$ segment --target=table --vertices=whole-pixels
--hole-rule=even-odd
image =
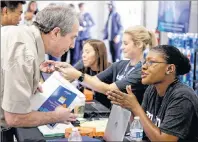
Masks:
[[[46,140],[51,140],[49,139],[53,140],[52,139],[60,138],[62,137],[58,137],[48,138],[44,137],[37,127],[34,127],[30,128],[16,128],[16,137],[19,142],[46,142]]]
[[[54,137],[48,138],[44,137],[37,127],[32,127],[34,128],[16,128],[16,137],[19,142],[58,142],[56,141],[63,142],[67,142],[67,139],[62,137]],[[103,142],[105,141],[100,138],[101,139],[94,139],[87,137],[82,137],[83,139],[83,141],[90,141],[99,142]],[[129,136],[126,136],[123,141],[124,142],[130,142],[129,138],[127,137]],[[140,142],[148,142],[144,140],[143,140]]]
[[[34,128],[16,128],[16,137],[19,142],[56,142],[58,141],[63,142],[67,142],[67,139],[62,137],[52,137],[48,138],[44,137],[37,127],[32,127]],[[100,142],[103,140],[99,139],[96,139],[90,138],[86,136],[81,138],[84,140],[82,141],[89,141]]]

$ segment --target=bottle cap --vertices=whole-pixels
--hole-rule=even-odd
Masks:
[[[135,116],[134,118],[135,120],[139,120],[141,118],[139,116]]]

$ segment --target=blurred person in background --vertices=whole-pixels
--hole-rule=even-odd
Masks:
[[[31,98],[37,91],[39,85],[40,75],[40,71],[45,72],[50,72],[54,71],[53,65],[52,61],[44,61],[45,53],[58,57],[62,56],[65,52],[74,47],[75,38],[77,37],[79,29],[79,23],[76,12],[72,9],[66,6],[49,6],[37,13],[36,18],[32,26],[5,26],[1,28],[1,83],[0,106],[0,110],[1,142],[9,142],[13,141],[13,137],[12,128],[19,127],[33,127],[53,123],[63,123],[73,121],[77,118],[68,108],[58,107],[53,111],[45,112],[33,111],[31,107]]]
[[[63,55],[61,56],[61,60],[62,62],[66,62],[67,60],[67,56],[70,51],[70,61],[72,58],[71,56],[76,56],[72,54],[74,53],[74,51],[73,47],[72,49],[71,49]],[[71,3],[71,4],[68,5],[75,10],[75,8],[74,4]]]
[[[110,3],[108,3],[109,13],[107,21],[105,25],[104,32],[104,41],[106,38],[109,42],[109,45],[110,51],[112,58],[112,62],[115,62],[120,60],[121,56],[121,52],[120,47],[121,49],[121,43],[123,28],[121,21],[121,19],[120,15],[116,10],[115,2],[114,1],[110,1]]]
[[[77,70],[69,64],[64,62],[57,62],[55,65],[65,78],[69,80],[73,80],[78,79],[78,80],[83,83],[81,84],[103,94],[110,90],[120,90],[126,92],[126,87],[127,85],[131,85],[133,89],[134,93],[138,99],[140,103],[142,102],[143,94],[147,86],[143,85],[141,82],[141,70],[144,50],[148,47],[149,48],[151,48],[157,45],[157,40],[154,33],[150,31],[148,31],[145,27],[141,26],[134,26],[126,29],[123,36],[123,44],[122,48],[123,48],[124,57],[129,59],[131,60],[121,60],[117,62],[114,63],[106,69],[98,74],[94,76],[91,76],[87,74]]]
[[[81,59],[81,54],[83,46],[83,42],[91,38],[91,36],[90,32],[91,28],[95,25],[95,23],[91,15],[89,15],[91,14],[85,11],[86,7],[85,3],[79,3],[78,6],[80,11],[79,15],[79,19],[80,25],[79,35],[76,40],[75,47],[76,48],[72,49],[70,53],[71,53],[70,60],[70,64],[74,65],[76,63]]]
[[[98,40],[94,39],[91,39],[84,42],[82,53],[82,60],[81,60],[74,65],[75,66],[73,67],[82,72],[91,75],[89,76],[94,76],[99,73],[105,70],[110,64],[108,63],[107,56],[107,50],[105,45],[103,41]],[[93,94],[93,92],[87,88],[82,86],[83,85],[79,84],[78,89],[82,91],[85,95],[85,93],[87,89],[89,93],[90,91],[94,96],[95,99],[100,102],[104,105],[109,108],[111,107],[111,104],[109,100],[105,95],[101,95],[100,93],[96,92]]]
[[[27,26],[32,25],[33,21],[35,20],[35,16],[38,12],[38,8],[37,3],[36,1],[30,1],[28,4],[27,11],[25,12],[24,19],[26,21],[24,21],[26,25],[29,25]]]
[[[23,10],[22,5],[26,3],[25,1],[1,1],[1,26],[14,25],[18,25],[21,20],[21,15],[23,12]]]
[[[64,58],[66,62],[68,52],[66,52],[60,57],[55,57],[51,55],[48,55],[48,59],[54,61],[62,61],[62,58],[64,61]],[[50,3],[49,6],[53,6],[58,5],[56,6],[60,5],[58,6],[63,5],[68,5],[63,2],[60,3]],[[72,9],[73,7],[69,5]]]
[[[186,141],[198,142],[198,97],[192,88],[179,81],[179,76],[188,73],[191,69],[190,60],[180,52],[176,47],[168,45],[160,45],[151,49],[148,54],[142,66],[142,83],[150,86],[145,91],[142,105],[138,102],[136,97],[130,87],[127,87],[127,94],[115,90],[107,92],[108,98],[112,100],[112,103],[122,106],[124,108],[126,108],[132,112],[134,116],[139,116],[144,131],[146,135],[145,138],[146,140],[155,141],[177,141],[181,142]]]
[[[69,4],[70,7],[74,9],[75,9],[75,8],[74,4],[70,3],[72,4]]]

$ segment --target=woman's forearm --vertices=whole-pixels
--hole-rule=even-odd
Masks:
[[[109,84],[103,82],[96,76],[91,76],[87,74],[85,74],[82,82],[81,83],[82,85],[94,90],[95,91],[105,94],[107,91],[112,90],[116,90],[114,89],[118,90],[118,88],[115,83]],[[83,73],[75,69],[71,68],[68,67],[68,68],[63,69],[59,68],[59,69],[63,74],[63,76],[67,79],[71,81],[72,80],[74,80],[79,79],[79,78],[82,74]]]
[[[160,130],[157,126],[153,124],[153,122],[149,119],[144,111],[140,105],[135,109],[131,109],[135,116],[139,116],[140,117],[140,121],[143,127],[144,131],[149,139],[149,140],[154,141],[177,141],[178,138],[174,136],[169,135],[162,132]]]
[[[144,111],[141,107],[140,104],[133,112],[135,116],[139,116],[140,118],[141,123],[143,127],[144,131],[149,139],[152,141],[157,141],[158,139],[159,141],[158,136],[160,133],[160,132],[159,128],[152,123],[152,122],[147,116]]]
[[[110,87],[110,85],[105,83],[100,80],[95,76],[92,76],[85,74],[83,82],[81,83],[82,85],[92,89],[95,91],[105,94],[109,89]]]

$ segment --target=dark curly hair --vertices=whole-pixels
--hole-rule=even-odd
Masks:
[[[163,54],[164,56],[164,58],[168,64],[174,64],[176,67],[176,73],[177,77],[179,75],[183,75],[187,73],[191,70],[191,65],[189,59],[182,53],[181,53],[179,49],[173,46],[169,45],[161,45],[154,47],[149,50],[152,51],[156,51]]]

